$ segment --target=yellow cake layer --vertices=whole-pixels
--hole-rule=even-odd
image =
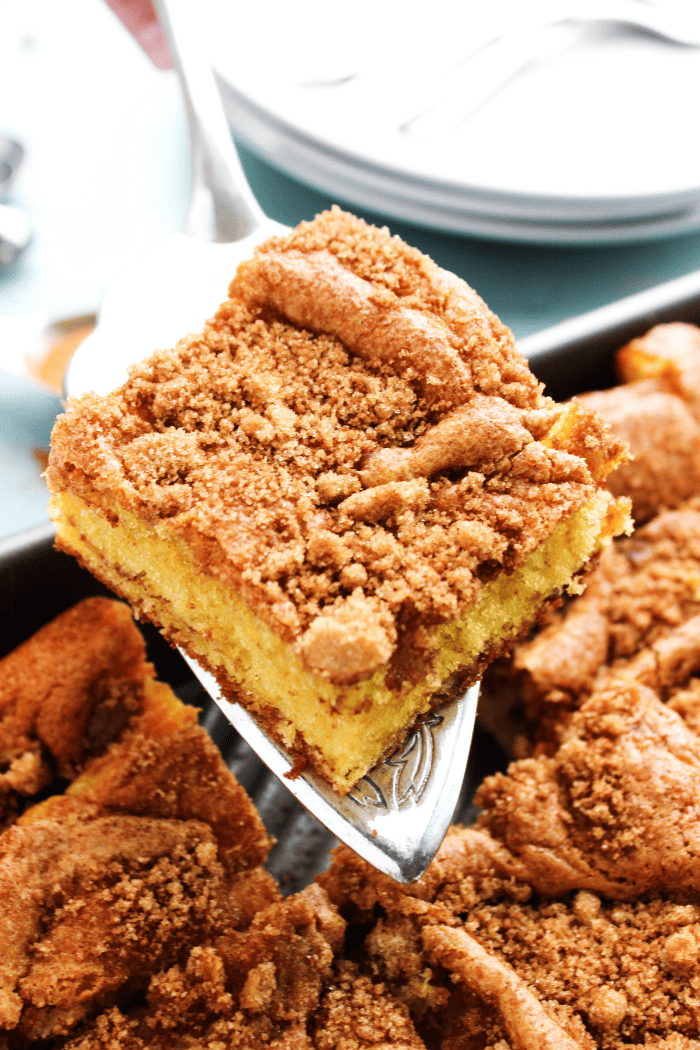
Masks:
[[[420,683],[397,693],[386,685],[387,668],[354,685],[339,686],[307,671],[293,650],[234,593],[213,577],[199,572],[185,543],[162,522],[153,528],[113,501],[97,509],[70,492],[54,494],[51,511],[61,546],[75,555],[99,578],[130,602],[141,615],[161,625],[166,635],[213,671],[223,688],[271,728],[281,743],[297,755],[312,750],[316,766],[342,794],[400,740],[406,728],[435,704],[434,693],[456,671],[478,665],[480,653],[497,650],[533,620],[546,597],[563,590],[613,529],[606,523],[612,508],[610,494],[600,490],[578,512],[559,525],[518,570],[507,576],[505,572],[484,587],[479,601],[467,617],[432,629],[438,652],[431,670]]]

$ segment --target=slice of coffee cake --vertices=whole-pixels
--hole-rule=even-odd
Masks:
[[[508,332],[469,286],[390,234],[334,209],[282,238],[268,240],[237,271],[226,301],[203,331],[133,368],[126,385],[104,398],[89,394],[73,402],[56,424],[48,475],[58,542],[215,675],[225,695],[248,708],[264,728],[293,754],[300,770],[306,763],[343,793],[395,746],[409,726],[477,680],[485,664],[536,618],[545,600],[561,592],[610,536],[627,528],[627,501],[617,502],[600,486],[606,474],[625,457],[624,446],[593,413],[578,404],[560,407],[544,396]]]

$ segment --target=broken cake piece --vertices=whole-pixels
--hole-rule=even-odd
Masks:
[[[506,772],[487,777],[478,790],[474,802],[483,809],[476,824],[507,848],[522,866],[520,874],[540,895],[562,896],[574,889],[585,889],[622,899],[639,899],[649,894],[672,895],[679,899],[696,899],[700,885],[700,836],[697,818],[700,741],[694,726],[698,715],[698,678],[687,679],[666,704],[656,690],[622,674],[601,687],[575,712],[563,734],[562,743],[552,756],[543,754],[513,762]]]
[[[622,465],[611,474],[607,481],[608,488],[615,496],[628,495],[632,501],[632,514],[636,526],[642,525],[661,511],[678,507],[700,491],[700,424],[687,403],[673,391],[662,389],[659,380],[649,379],[636,381],[612,388],[583,395],[581,401],[604,418],[616,434],[628,444],[633,457],[632,462]]]
[[[86,760],[100,753],[121,734],[141,709],[144,690],[154,677],[153,667],[147,662],[145,643],[126,604],[105,598],[93,596],[62,613],[0,661],[0,829],[11,825],[39,792],[45,792],[54,780],[70,781],[81,771]]]
[[[573,713],[597,689],[619,675],[655,689],[663,699],[700,665],[700,501],[697,497],[677,509],[663,512],[629,536],[606,548],[595,568],[589,573],[585,592],[554,613],[546,627],[525,641],[517,643],[508,662],[498,669],[503,689],[502,704],[495,706],[501,721],[508,706],[521,734],[516,749],[507,745],[510,753],[521,757],[537,749],[557,747]],[[490,701],[496,675],[484,684]]]
[[[700,328],[695,325],[679,322],[656,325],[643,335],[632,340],[617,352],[615,362],[616,371],[623,382],[628,383],[643,379],[655,381],[661,389],[670,390],[687,402],[696,419],[700,417],[700,398],[697,393],[700,388]]]
[[[596,415],[576,402],[563,407],[546,398],[506,329],[466,284],[402,241],[336,209],[263,244],[239,267],[224,304],[203,330],[133,368],[125,385],[105,398],[88,394],[72,402],[55,426],[48,476],[59,543],[214,675],[226,697],[243,705],[294,758],[296,771],[308,765],[342,794],[393,749],[415,722],[477,681],[485,665],[537,618],[545,601],[561,593],[608,540],[628,527],[628,501],[616,501],[603,487],[604,477],[626,457],[625,447]]]
[[[198,710],[181,703],[167,684],[155,680],[152,666],[145,662],[144,642],[125,604],[93,597],[62,614],[0,662],[0,680],[5,698],[15,696],[15,725],[36,727],[28,742],[46,752],[48,767],[56,754],[70,753],[71,766],[47,787],[54,793],[25,809],[0,836],[0,941],[4,949],[0,967],[0,1046],[17,1047],[68,1034],[98,1012],[137,998],[160,971],[185,962],[192,951],[204,951],[222,937],[248,928],[257,913],[280,900],[279,889],[262,865],[272,844],[253,805],[198,722]],[[13,721],[11,704],[5,703],[5,744]],[[97,724],[100,747],[92,747],[90,729]],[[129,701],[125,716],[117,703],[126,695]],[[60,752],[47,746],[56,739],[65,745]]]
[[[661,511],[677,507],[700,491],[700,400],[698,393],[700,374],[700,328],[687,323],[659,324],[621,348],[615,355],[615,368],[622,381],[621,385],[580,395],[580,401],[602,416],[616,434],[629,445],[633,461],[623,465],[609,476],[607,486],[616,496],[627,495],[632,499],[632,514],[636,525],[643,524]]]

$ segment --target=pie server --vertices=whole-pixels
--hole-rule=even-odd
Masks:
[[[173,346],[184,333],[199,330],[218,307],[239,261],[249,256],[256,244],[274,234],[285,234],[288,229],[265,216],[247,183],[228,128],[213,73],[197,40],[197,25],[192,4],[184,0],[158,0],[159,15],[181,83],[188,116],[192,170],[191,200],[183,229],[120,275],[109,288],[101,305],[97,328],[76,351],[63,380],[66,397],[90,390],[105,394],[125,381],[127,366],[150,354],[157,347]],[[395,753],[362,778],[346,797],[340,797],[320,778],[308,772],[289,780],[293,763],[288,754],[270,739],[243,708],[224,699],[214,678],[183,653],[197,678],[239,733],[292,794],[338,838],[381,871],[402,882],[417,879],[424,873],[442,842],[459,801],[473,734],[479,687],[473,685],[463,697],[426,718]]]

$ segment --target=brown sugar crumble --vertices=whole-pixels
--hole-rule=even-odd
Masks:
[[[387,1050],[699,1050],[700,1027],[700,505],[694,500],[675,509],[664,509],[638,532],[604,552],[586,590],[533,639],[518,647],[515,660],[526,692],[532,753],[485,780],[475,797],[481,811],[474,828],[452,827],[422,879],[401,886],[341,846],[315,885],[283,902],[272,879],[259,867],[270,843],[244,794],[194,722],[137,686],[152,675],[121,611],[88,607],[85,618],[122,625],[106,670],[79,640],[78,614],[65,622],[73,651],[61,664],[74,686],[57,693],[49,653],[62,632],[51,627],[1,663],[0,739],[22,765],[36,754],[65,754],[64,775],[76,778],[64,794],[19,813],[26,801],[11,805],[0,841],[0,1048],[79,1050]],[[365,524],[367,481],[386,486],[380,506],[391,509],[403,498],[417,515],[431,506],[430,463],[440,459],[429,433],[426,426],[410,447],[377,445],[357,473],[326,470],[323,500]],[[89,728],[116,707],[124,679],[132,682],[126,727],[117,719],[108,743],[88,754]],[[315,539],[315,558],[329,557],[342,536],[331,528]],[[368,575],[353,575],[352,602],[368,602]],[[37,707],[27,684],[36,668],[43,699]],[[59,711],[69,712],[65,733],[51,736]],[[106,693],[91,686],[96,675],[112,682]],[[123,467],[105,453],[105,469]],[[695,338],[682,326],[683,346]]]
[[[514,856],[481,830],[452,828],[429,872],[416,884],[397,886],[341,846],[328,873],[320,878],[332,902],[349,921],[349,936],[361,937],[365,972],[406,1008],[425,1046],[442,1050],[544,1050],[621,1050],[626,1047],[693,1048],[697,1045],[700,980],[700,911],[697,902],[657,895],[625,902],[588,889],[574,889],[553,899],[534,891]]]
[[[477,601],[485,581],[520,564],[556,526],[591,498],[597,482],[593,432],[609,467],[624,457],[624,446],[581,408],[582,427],[560,447],[545,439],[562,411],[540,389],[507,330],[469,287],[399,240],[334,208],[283,239],[272,238],[238,269],[226,301],[204,331],[134,367],[124,388],[103,399],[88,395],[56,424],[49,483],[97,499],[108,488],[124,506],[190,541],[202,568],[239,592],[315,672],[340,683],[367,678],[392,655],[407,615],[428,625],[458,619]],[[349,639],[347,661],[330,659],[339,638]]]

